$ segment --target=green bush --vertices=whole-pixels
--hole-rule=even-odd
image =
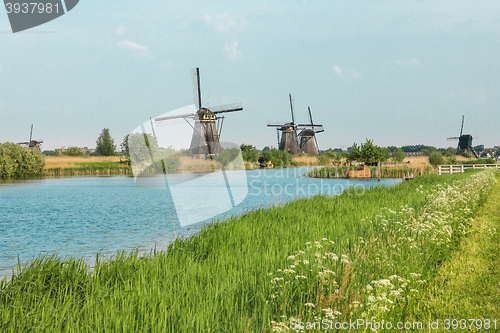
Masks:
[[[255,146],[249,145],[241,144],[240,148],[242,153],[243,160],[251,162],[257,162],[257,161],[259,157],[259,153]]]
[[[428,157],[429,161],[430,164],[434,166],[441,165],[445,164],[445,160],[442,154],[436,151],[431,153],[430,153]]]
[[[17,178],[35,176],[39,176],[43,174],[45,163],[43,155],[38,151],[12,143],[0,144],[0,178]]]
[[[86,156],[85,152],[82,148],[76,147],[69,147],[67,150],[66,148],[62,154],[68,156]]]
[[[391,154],[394,159],[395,160],[400,163],[403,162],[406,156],[402,149],[399,149]]]
[[[472,155],[471,154],[467,152],[463,152],[462,155],[463,156],[470,159],[471,157],[472,159]]]

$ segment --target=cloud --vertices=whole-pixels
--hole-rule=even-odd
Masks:
[[[420,65],[420,62],[417,60],[413,58],[414,59],[406,60],[396,60],[396,65],[403,67],[416,67]]]
[[[124,41],[116,42],[118,43],[116,45],[120,48],[125,49],[140,55],[148,58],[152,58],[152,57],[149,53],[149,47],[140,45],[134,42],[127,40],[122,40]]]
[[[241,56],[242,52],[239,50],[238,49],[238,41],[233,41],[235,42],[229,43],[224,45],[223,52],[227,58],[231,61],[235,61],[239,59]]]
[[[355,79],[361,79],[361,77],[360,73],[355,70],[351,69],[352,70],[345,70],[341,69],[338,65],[334,65],[332,68],[338,77],[350,78]]]
[[[120,25],[116,32],[116,34],[123,34],[127,31],[127,27],[126,26],[122,24],[123,25]]]
[[[206,24],[213,28],[215,30],[222,33],[229,33],[243,29],[247,25],[247,21],[243,18],[239,19],[226,12],[220,14],[212,15],[206,14],[202,17]]]
[[[339,66],[335,65],[334,67],[333,65],[333,69],[339,77],[343,75],[343,71]]]

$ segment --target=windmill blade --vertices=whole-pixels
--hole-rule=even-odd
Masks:
[[[290,94],[289,94],[291,110],[292,119],[292,123],[295,123],[295,110],[294,112],[295,107],[294,104],[296,103],[294,102],[295,98],[294,95]]]
[[[160,117],[155,118],[155,121],[158,122],[164,121],[167,120],[182,118],[189,118],[194,117],[195,113],[189,113],[187,114],[176,115],[172,116]]]
[[[231,112],[238,111],[242,111],[243,109],[242,103],[240,102],[236,102],[238,103],[235,103],[223,105],[211,107],[208,109],[211,111],[215,114]]]
[[[309,105],[308,108],[309,116],[311,124],[314,124],[312,117],[311,111]],[[314,128],[313,129],[314,131]]]
[[[462,136],[463,132],[464,118],[464,114],[462,118],[462,123],[461,127],[460,136]]]
[[[267,124],[267,126],[277,126],[281,127],[286,125],[286,123],[285,122],[273,121],[268,121]]]
[[[459,140],[459,137],[448,137],[447,140]]]
[[[31,144],[32,138],[33,125],[33,123],[31,126],[30,137],[29,143],[30,142]]]
[[[201,88],[200,83],[199,68],[193,68],[191,71],[192,77],[193,91],[194,103],[198,110],[201,109]]]
[[[324,125],[318,124],[296,124],[296,126],[308,127],[309,128],[316,127],[320,127]]]

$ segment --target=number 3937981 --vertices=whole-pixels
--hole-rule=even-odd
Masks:
[[[17,32],[29,29],[36,26],[46,23],[63,15],[75,7],[79,0],[63,0],[53,0],[37,1],[31,2],[28,0],[15,1],[17,0],[4,0],[5,8],[9,18],[13,32]]]

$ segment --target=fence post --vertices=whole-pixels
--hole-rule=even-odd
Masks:
[[[464,173],[464,165],[461,165],[461,173]]]
[[[441,175],[441,165],[438,165],[438,175]]]

